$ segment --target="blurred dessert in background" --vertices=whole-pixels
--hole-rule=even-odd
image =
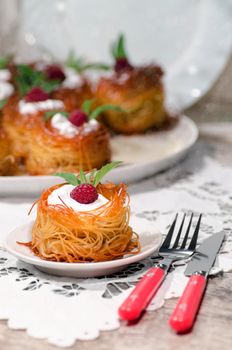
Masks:
[[[160,127],[166,119],[167,115],[165,111],[164,102],[164,90],[162,81],[163,71],[158,65],[134,66],[129,62],[125,49],[124,38],[122,34],[113,46],[112,53],[115,61],[114,66],[114,72],[108,77],[104,77],[100,78],[96,91],[96,98],[101,103],[107,104],[107,103],[119,105],[126,113],[117,114],[113,111],[107,111],[104,115],[104,120],[110,128],[117,132],[127,134],[142,133],[154,127]]]
[[[0,125],[0,176],[5,175],[13,175],[16,173],[17,167],[16,160],[14,156],[13,158],[11,147],[11,143],[6,133]]]
[[[163,128],[169,119],[164,107],[164,89],[162,81],[163,73],[162,69],[154,64],[137,66],[130,62],[126,53],[124,36],[120,35],[118,39],[112,46],[112,53],[114,61],[112,65],[96,62],[89,62],[71,52],[65,63],[36,61],[26,64],[16,64],[12,57],[0,58],[0,88],[1,140],[2,147],[1,162],[1,175],[26,173],[33,175],[47,175],[59,171],[77,172],[81,169],[88,171],[94,168],[99,168],[111,160],[110,138],[114,133],[129,134],[143,134],[154,129]],[[6,159],[10,160],[14,167],[10,167]]]
[[[108,131],[105,126],[99,123],[96,118],[101,111],[99,107],[95,113],[90,111],[91,100],[86,100],[83,104],[82,109],[73,110],[71,113],[63,110],[52,111],[44,113],[44,119],[32,130],[28,145],[30,150],[26,162],[26,167],[29,174],[36,175],[53,174],[58,171],[77,172],[81,169],[86,170],[90,170],[94,168],[99,168],[111,160],[110,140],[110,136]]]

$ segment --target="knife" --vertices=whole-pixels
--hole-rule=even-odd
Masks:
[[[224,233],[220,232],[211,236],[211,237],[205,240],[199,247],[188,264],[185,273],[186,276],[190,276],[190,278],[185,289],[176,306],[169,320],[169,323],[172,329],[179,333],[184,333],[191,329],[193,325],[206,287],[208,275],[210,270],[214,263],[218,252],[224,239]]]

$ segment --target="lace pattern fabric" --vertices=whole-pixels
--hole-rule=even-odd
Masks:
[[[26,329],[29,335],[39,338],[46,338],[48,342],[62,347],[71,346],[77,340],[93,339],[99,336],[100,331],[113,330],[118,328],[120,324],[117,314],[118,307],[126,297],[145,271],[157,261],[157,257],[153,256],[137,263],[130,265],[119,273],[105,277],[82,279],[75,279],[51,276],[43,273],[32,266],[18,261],[1,247],[0,252],[0,319],[7,319],[9,327],[13,329]],[[197,219],[198,214],[203,213],[199,242],[214,233],[224,231],[227,237],[211,273],[216,274],[232,270],[232,237],[231,233],[232,223],[232,186],[231,182],[232,174],[232,164],[227,156],[229,151],[229,145],[212,141],[200,141],[182,163],[165,172],[137,184],[132,185],[130,189],[132,196],[131,201],[132,215],[143,218],[153,223],[165,234],[176,212],[190,214],[192,211]],[[175,266],[147,309],[153,311],[163,306],[166,299],[180,296],[186,284],[188,278],[184,276],[185,267],[183,262]],[[3,214],[7,211],[11,213],[11,218],[15,214],[20,224],[26,221],[26,209],[30,206],[29,201],[22,201],[3,199],[0,204],[0,208]],[[2,234],[0,241],[1,246],[5,236],[13,226],[7,218],[3,218]]]

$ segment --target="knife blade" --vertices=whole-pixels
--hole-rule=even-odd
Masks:
[[[202,300],[207,283],[208,275],[215,261],[217,255],[219,251],[225,236],[223,232],[221,232],[211,236],[202,243],[197,250],[188,264],[185,271],[185,275],[190,277],[186,287],[175,308],[169,320],[170,325],[176,332],[181,333],[187,332],[191,329],[193,325]]]

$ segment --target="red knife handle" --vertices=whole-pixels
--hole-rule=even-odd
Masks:
[[[120,307],[118,311],[120,318],[124,320],[130,321],[134,320],[138,318],[149,303],[161,284],[164,279],[166,273],[163,268],[157,267],[151,267],[146,273],[138,283],[127,298]]]
[[[192,328],[203,296],[207,281],[206,277],[200,274],[196,274],[191,276],[186,287],[175,308],[173,313],[170,318],[169,321],[170,326],[178,333],[182,333],[186,332]]]

